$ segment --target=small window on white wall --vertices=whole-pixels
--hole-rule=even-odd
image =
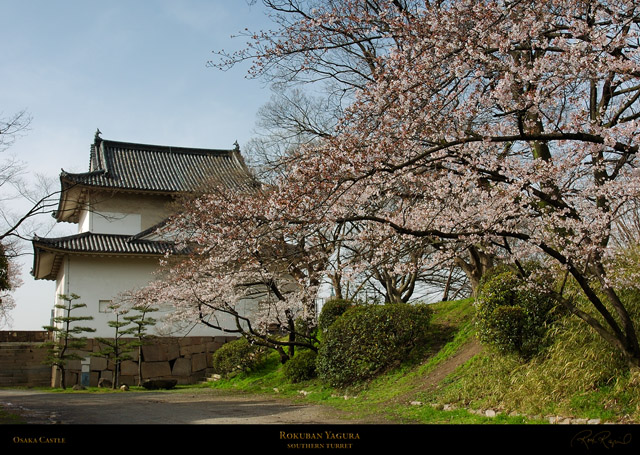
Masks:
[[[112,311],[113,310],[109,307],[112,305],[112,300],[99,300],[99,312],[104,313],[108,313]]]

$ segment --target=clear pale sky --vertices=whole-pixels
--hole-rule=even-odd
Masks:
[[[270,27],[261,3],[250,6],[243,0],[153,0],[135,1],[113,0],[0,0],[0,40],[3,44],[0,68],[0,115],[6,117],[25,108],[33,118],[30,129],[0,159],[12,154],[26,164],[29,175],[39,173],[57,179],[61,170],[80,173],[88,170],[90,145],[98,127],[105,139],[166,145],[209,148],[231,148],[236,140],[243,147],[252,136],[257,111],[271,96],[263,82],[246,78],[247,65],[225,72],[205,67],[214,50],[234,50],[244,46],[244,38],[230,38],[246,28],[253,31]],[[35,281],[30,274],[33,259],[30,253],[23,258],[22,277],[24,284],[15,293],[17,307],[12,313],[13,323],[0,329],[37,330],[49,323],[55,289],[52,281]],[[77,225],[63,224],[48,233],[52,218],[46,214],[41,221],[46,225],[35,232],[43,237],[77,233]]]

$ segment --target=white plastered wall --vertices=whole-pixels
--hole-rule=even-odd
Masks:
[[[79,217],[79,232],[87,232],[111,234],[122,234],[133,235],[149,228],[166,219],[171,213],[168,206],[171,202],[171,197],[160,195],[145,195],[114,192],[99,192],[92,195]]]
[[[74,310],[71,316],[93,316],[93,320],[81,322],[82,326],[95,328],[96,332],[85,334],[89,337],[113,337],[114,329],[108,326],[108,322],[115,319],[113,313],[100,311],[99,307],[100,301],[110,300],[115,301],[121,292],[142,287],[154,278],[153,272],[158,266],[158,258],[149,258],[114,256],[92,256],[70,255],[65,258],[59,274],[56,289],[57,294],[75,294],[81,297],[75,303],[85,303],[87,307]],[[160,323],[149,332],[157,335],[170,336],[211,336],[226,335],[225,333],[200,324],[189,324],[180,327],[174,326],[172,330],[163,330],[164,324]],[[156,319],[163,319],[171,310],[171,306],[166,306],[163,311],[155,312],[150,316]],[[55,303],[64,303],[58,296]]]
[[[90,337],[112,337],[114,329],[108,326],[108,322],[114,319],[113,313],[100,312],[100,301],[115,301],[121,292],[143,287],[154,279],[154,272],[158,265],[158,257],[108,256],[89,256],[72,254],[65,257],[57,278],[56,297],[56,304],[66,303],[57,296],[75,294],[81,296],[77,303],[85,303],[88,307],[75,310],[72,316],[93,316],[93,321],[83,321],[81,325],[96,328],[96,332],[86,335]],[[78,227],[80,233],[85,232],[134,235],[151,227],[164,220],[172,213],[170,205],[172,200],[169,196],[105,191],[92,193],[85,209],[80,213]],[[164,330],[164,324],[159,323],[151,332],[162,336],[216,336],[229,334],[200,324],[190,323]],[[163,311],[155,312],[150,316],[156,319],[163,319],[172,309],[168,305]],[[225,321],[227,327],[234,328],[235,324],[229,316]],[[57,310],[57,315],[61,315],[61,310]]]

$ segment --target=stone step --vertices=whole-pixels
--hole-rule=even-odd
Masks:
[[[214,382],[220,379],[220,376],[212,373],[205,376],[201,383],[205,383]]]

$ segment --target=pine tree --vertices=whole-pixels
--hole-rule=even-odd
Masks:
[[[131,333],[137,338],[138,358],[137,364],[138,368],[138,386],[142,385],[143,380],[142,373],[142,347],[145,341],[153,336],[147,333],[148,328],[156,324],[156,318],[148,317],[148,313],[158,311],[158,309],[149,305],[140,304],[131,308],[139,313],[138,314],[124,317],[124,319],[128,321],[134,325]]]
[[[53,325],[42,327],[46,330],[53,332],[53,339],[42,345],[48,349],[48,355],[44,363],[55,367],[60,376],[60,386],[66,390],[66,366],[69,360],[81,360],[83,357],[73,350],[81,349],[86,347],[86,337],[77,336],[85,332],[95,332],[94,328],[73,325],[81,321],[93,320],[93,316],[71,316],[72,311],[87,306],[83,303],[75,303],[73,302],[81,297],[75,294],[69,295],[59,295],[59,299],[66,303],[56,304],[55,308],[62,310],[62,315],[53,318]]]
[[[100,351],[93,353],[92,356],[103,357],[113,365],[113,374],[112,388],[117,388],[119,385],[121,365],[123,361],[132,359],[130,353],[138,344],[138,340],[132,340],[125,341],[124,338],[135,333],[137,327],[131,327],[127,328],[131,322],[129,318],[124,316],[129,310],[123,310],[118,304],[112,304],[109,308],[114,312],[115,320],[108,321],[108,326],[114,328],[114,336],[110,338],[97,337],[96,340],[100,343],[101,347]]]

